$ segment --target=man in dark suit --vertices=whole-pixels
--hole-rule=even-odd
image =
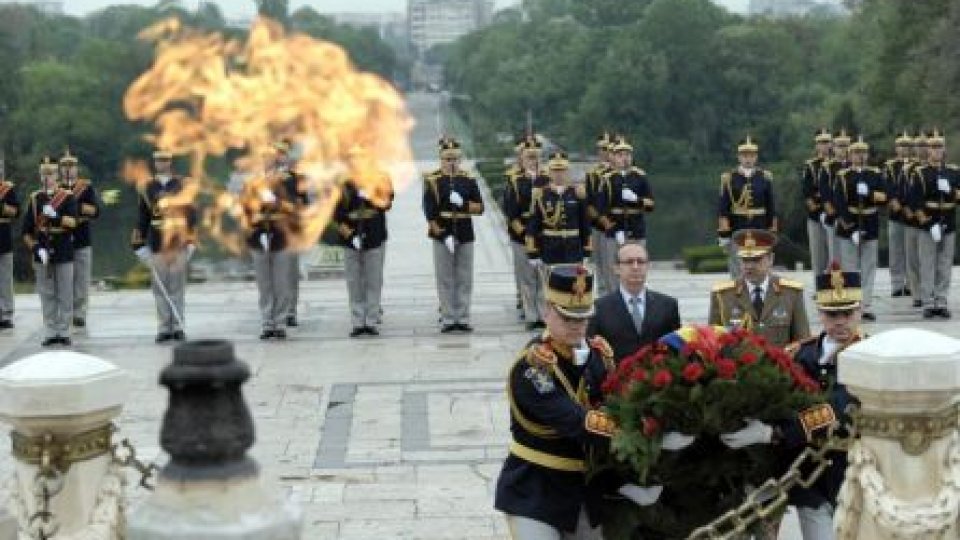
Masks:
[[[662,336],[682,327],[676,298],[650,290],[645,286],[649,265],[649,257],[645,247],[637,243],[627,243],[618,249],[614,263],[619,280],[619,287],[596,301],[596,312],[590,323],[587,335],[600,335],[610,343],[618,361],[643,346],[654,342]]]

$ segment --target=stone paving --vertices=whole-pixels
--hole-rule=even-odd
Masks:
[[[420,209],[420,183],[415,179],[399,194],[389,217],[390,235],[385,274],[383,335],[350,340],[345,284],[340,280],[307,281],[301,285],[300,325],[286,342],[260,342],[255,287],[252,283],[211,283],[187,288],[187,331],[190,338],[224,338],[234,341],[238,356],[249,364],[254,375],[244,389],[256,422],[258,438],[252,453],[262,466],[263,474],[303,506],[306,539],[506,539],[505,521],[492,508],[492,493],[508,439],[508,411],[502,391],[504,375],[519,348],[530,337],[516,320],[513,277],[501,219],[489,203],[487,215],[476,220],[477,236],[473,323],[477,331],[470,335],[440,335],[437,326],[437,304],[430,250]],[[88,329],[76,335],[76,349],[106,358],[132,373],[133,391],[119,423],[121,435],[131,438],[143,455],[165,461],[158,444],[159,424],[168,396],[157,384],[158,373],[171,359],[171,347],[154,345],[153,301],[148,291],[94,293]],[[711,283],[722,275],[692,276],[662,261],[652,268],[651,287],[678,297],[685,322],[704,322]],[[923,323],[906,300],[889,298],[889,278],[884,271],[878,275],[875,307],[880,321],[867,327],[872,334],[896,326],[919,326],[960,337],[960,325],[948,322]],[[39,351],[39,302],[34,295],[17,297],[16,329],[0,334],[0,364]],[[411,96],[411,107],[421,122],[413,139],[417,157],[428,160],[433,154],[436,137],[430,130],[436,104],[433,97]],[[7,442],[0,451],[0,475],[12,472]],[[786,519],[781,538],[799,538],[794,518]],[[787,273],[791,277],[810,283],[809,275]],[[960,306],[960,295],[953,293],[953,306]]]

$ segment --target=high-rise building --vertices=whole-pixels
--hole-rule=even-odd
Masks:
[[[408,0],[407,18],[408,34],[417,53],[421,54],[435,45],[450,43],[462,36],[485,26],[491,22],[495,0]]]

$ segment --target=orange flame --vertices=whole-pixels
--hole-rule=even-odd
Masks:
[[[357,72],[341,47],[300,34],[286,35],[277,23],[261,18],[252,26],[246,44],[214,33],[205,33],[181,26],[177,19],[168,19],[142,31],[139,38],[155,43],[157,54],[154,65],[131,85],[124,96],[124,109],[128,119],[152,122],[156,131],[148,138],[159,148],[190,157],[190,175],[211,202],[202,212],[201,223],[204,232],[235,253],[243,243],[224,221],[227,215],[244,225],[240,208],[246,196],[273,182],[266,171],[265,150],[278,140],[289,140],[302,153],[295,168],[312,200],[299,211],[298,227],[290,241],[293,248],[302,249],[314,245],[328,222],[344,181],[348,179],[370,194],[374,203],[386,204],[393,188],[391,178],[406,180],[414,175],[407,135],[412,126],[403,98],[389,83],[372,74]],[[229,149],[243,153],[233,164],[249,178],[241,194],[226,193],[222,183],[208,178],[203,168],[207,157],[224,155]],[[149,175],[128,166],[124,177],[138,184],[149,180]]]

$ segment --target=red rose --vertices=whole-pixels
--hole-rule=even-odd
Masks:
[[[672,383],[673,377],[669,371],[665,369],[659,369],[654,375],[652,381],[653,385],[658,388],[662,388],[667,386]]]
[[[643,382],[647,381],[648,377],[648,372],[644,369],[638,369],[632,374],[632,378],[634,381]]]
[[[756,363],[758,359],[757,355],[752,352],[746,352],[741,356],[740,361],[743,365],[751,365]]]
[[[601,391],[605,394],[609,394],[616,391],[617,386],[619,385],[619,381],[617,375],[612,373],[606,377],[601,386]]]
[[[651,362],[654,365],[661,365],[666,361],[667,355],[662,353],[657,353],[652,357]]]
[[[651,417],[643,417],[642,422],[642,432],[644,436],[648,437],[652,437],[658,433],[660,428],[659,420]]]
[[[692,383],[698,381],[702,376],[705,370],[701,364],[697,362],[691,362],[686,365],[682,371],[682,375],[685,380]]]
[[[726,358],[722,358],[717,360],[715,364],[718,376],[723,379],[732,379],[736,377],[737,367],[735,362]]]

